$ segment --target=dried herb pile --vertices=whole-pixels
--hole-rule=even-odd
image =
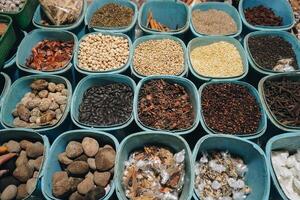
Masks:
[[[193,110],[193,106],[191,102],[191,98],[183,86],[165,81],[166,80],[153,80],[148,82],[142,86],[140,91],[138,105],[138,116],[141,123],[146,126],[157,129],[164,130],[179,130],[191,128],[194,122],[195,118],[195,114]]]
[[[263,86],[264,94],[267,104],[275,118],[277,120],[284,126],[296,127],[300,128],[300,80],[293,80],[286,78],[282,78],[277,80],[267,80]]]
[[[249,23],[256,26],[256,25],[263,26],[281,26],[283,22],[283,21],[282,17],[276,15],[272,9],[271,8],[267,8],[262,5],[251,8],[245,9],[244,11],[245,17],[248,23]]]
[[[208,85],[203,89],[201,97],[202,99],[201,103],[204,120],[207,126],[217,132],[225,134],[252,134],[256,132],[260,124],[261,116],[260,108],[255,98],[246,87],[237,84],[227,83],[221,83],[217,84],[212,84]]]

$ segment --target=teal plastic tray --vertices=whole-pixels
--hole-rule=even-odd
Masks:
[[[24,139],[43,142],[44,146],[44,157],[43,162],[41,166],[37,183],[34,190],[32,194],[31,194],[23,200],[32,199],[41,199],[43,198],[41,186],[41,178],[44,176],[46,164],[45,160],[47,159],[50,147],[50,144],[47,137],[43,136],[32,130],[20,129],[3,129],[5,130],[0,130],[0,144],[2,144],[10,140],[15,140],[20,141]]]
[[[116,74],[109,74],[105,75],[98,75],[88,76],[82,79],[78,84],[74,92],[74,95],[72,99],[71,108],[71,117],[74,124],[79,127],[85,129],[91,129],[99,131],[112,131],[119,130],[125,128],[131,124],[133,120],[133,113],[131,116],[127,121],[121,124],[114,125],[110,126],[98,127],[94,127],[90,125],[79,122],[79,108],[83,98],[84,93],[91,87],[94,86],[98,86],[105,85],[113,83],[122,83],[127,85],[131,87],[133,92],[134,93],[136,86],[135,82],[130,78],[127,76]]]
[[[180,43],[184,53],[184,65],[182,73],[177,76],[184,76],[187,74],[188,70],[187,60],[186,55],[186,47],[183,41],[180,39],[176,37],[169,35],[146,35],[148,36],[143,36],[135,40],[134,44],[133,45],[133,56],[134,58],[134,52],[138,45],[144,42],[151,40],[155,40],[170,39]],[[132,59],[131,66],[130,64],[132,74],[136,77],[140,79],[146,77],[146,76],[139,74],[135,69],[133,61],[135,59],[133,58]]]
[[[20,70],[26,73],[35,74],[40,74],[59,75],[63,74],[70,70],[72,66],[72,59],[75,52],[77,48],[78,41],[77,37],[73,33],[66,31],[54,30],[50,30],[36,29],[31,32],[23,39],[18,48],[16,60],[17,65]],[[26,66],[26,59],[27,59],[31,56],[32,52],[31,53],[32,48],[36,46],[38,42],[39,42],[46,39],[51,40],[70,41],[74,41],[73,53],[72,57],[68,63],[62,68],[58,70],[52,71],[41,71],[33,69],[30,68]]]
[[[283,78],[281,77],[286,77],[292,80],[300,80],[300,74],[298,73],[282,73],[280,74],[270,75],[265,77],[261,79],[258,85],[259,96],[261,100],[264,111],[265,110],[268,117],[272,124],[281,130],[285,132],[298,132],[300,131],[300,127],[292,127],[281,124],[276,118],[275,116],[270,109],[270,108],[267,102],[266,103],[266,99],[263,87],[264,87],[265,82],[268,80],[277,80]]]
[[[181,36],[189,29],[190,15],[190,10],[186,4],[180,1],[176,0],[153,0],[151,1],[146,1],[140,9],[138,19],[138,24],[144,34],[157,34],[172,35]],[[150,29],[147,26],[147,19],[149,10],[151,11],[155,20],[160,23],[165,25],[175,31],[161,32]]]
[[[219,80],[239,80],[244,78],[248,73],[248,62],[245,51],[243,47],[238,40],[235,39],[230,37],[222,36],[204,36],[202,37],[198,37],[193,39],[188,43],[187,50],[187,55],[188,65],[191,72],[196,78],[202,81]],[[190,54],[193,50],[194,49],[198,47],[203,46],[209,45],[218,42],[220,42],[223,41],[233,44],[236,47],[240,54],[242,61],[244,70],[244,73],[239,76],[231,77],[226,77],[222,78],[218,77],[208,77],[197,73],[194,69],[190,58]]]
[[[248,172],[246,174],[246,183],[251,189],[251,193],[247,196],[246,200],[269,200],[270,186],[270,179],[269,168],[267,164],[266,157],[263,151],[259,146],[254,143],[244,139],[239,138],[234,136],[216,135],[206,135],[199,140],[196,145],[193,151],[193,162],[195,163],[199,161],[202,152],[219,151],[226,151],[234,155],[241,157],[244,161],[248,168]],[[200,200],[199,196],[198,196],[194,187],[194,192],[193,196],[195,200]],[[192,171],[195,172],[195,167]]]
[[[58,155],[63,152],[64,152],[67,145],[70,141],[81,141],[85,137],[91,137],[95,139],[99,142],[101,146],[108,144],[112,146],[117,151],[119,144],[116,138],[110,134],[104,132],[100,132],[91,130],[73,130],[64,133],[59,136],[53,143],[50,150],[49,155],[46,161],[46,165],[44,175],[42,179],[42,190],[44,197],[48,200],[60,200],[54,197],[52,193],[52,177],[54,173],[58,171],[62,171],[61,167],[58,160]],[[109,200],[113,193],[115,189],[115,183],[113,180],[112,183],[111,188],[108,194],[100,200]],[[115,179],[116,174],[113,178]]]
[[[174,152],[178,152],[184,149],[185,151],[185,174],[184,183],[183,187],[182,192],[178,200],[191,200],[194,180],[193,168],[194,164],[191,157],[192,157],[190,148],[186,141],[182,137],[171,134],[173,133],[146,131],[148,132],[141,132],[133,134],[125,138],[120,145],[119,149],[117,153],[117,158],[116,156],[117,162],[115,168],[116,178],[115,176],[116,192],[119,200],[128,200],[125,194],[122,184],[122,180],[124,169],[124,163],[134,151],[143,149],[146,145],[153,145],[170,148],[170,150]]]
[[[74,58],[74,64],[75,68],[80,74],[84,75],[88,75],[105,74],[112,74],[121,73],[127,70],[128,69],[132,59],[133,54],[132,45],[131,39],[126,35],[122,33],[103,32],[92,32],[94,33],[89,33],[85,35],[80,39],[79,44],[75,53]],[[90,71],[79,67],[79,63],[78,58],[79,48],[80,44],[84,38],[91,34],[98,34],[100,33],[104,35],[110,35],[115,36],[122,37],[128,40],[129,46],[129,57],[126,64],[120,68],[107,71]]]
[[[232,17],[232,18],[235,22],[237,26],[237,32],[233,34],[225,35],[228,36],[233,37],[237,37],[241,34],[242,30],[242,22],[239,14],[237,10],[231,5],[227,3],[215,2],[206,2],[204,3],[196,4],[192,7],[191,11],[190,28],[194,36],[197,37],[205,36],[207,35],[196,31],[192,22],[192,12],[195,10],[207,11],[213,9],[214,9],[225,12]]]
[[[247,57],[251,67],[258,73],[262,75],[269,75],[281,73],[283,72],[278,72],[266,69],[261,66],[258,65],[252,56],[251,52],[249,48],[249,43],[248,45],[249,38],[257,36],[277,36],[281,37],[292,45],[292,47],[295,53],[298,65],[298,69],[296,71],[300,72],[300,45],[299,41],[295,36],[288,32],[282,31],[255,31],[257,32],[253,32],[246,35],[244,39],[244,46]]]
[[[82,22],[83,22],[87,7],[87,1],[85,0],[83,0],[83,6],[82,11],[79,17],[74,23],[66,25],[45,25],[41,23],[42,20],[45,15],[45,14],[41,6],[39,5],[35,11],[32,21],[33,25],[37,28],[55,30],[69,30],[71,31],[78,28]]]
[[[292,28],[295,22],[295,20],[293,12],[291,6],[289,2],[285,0],[275,0],[277,1],[271,0],[250,0],[252,1],[246,0],[240,0],[239,3],[239,11],[243,24],[251,31],[259,30],[266,31],[275,30],[284,31],[288,30]],[[283,25],[281,26],[255,26],[248,23],[245,17],[244,11],[245,9],[255,7],[261,5],[262,5],[268,8],[271,8],[277,16],[279,16],[283,18]]]
[[[286,150],[291,152],[295,152],[298,149],[300,149],[300,132],[295,132],[297,133],[283,133],[279,135],[272,137],[268,142],[266,146],[266,152],[267,160],[269,167],[272,179],[272,181],[280,195],[282,200],[290,200],[285,194],[280,185],[276,175],[273,167],[271,158],[272,154],[272,151],[281,150]]]
[[[130,1],[118,0],[102,0],[100,1],[93,1],[93,3],[89,5],[86,12],[84,22],[85,20],[85,25],[87,26],[90,31],[100,31],[100,32],[104,31],[114,33],[122,33],[126,34],[132,39],[134,39],[135,35],[135,25],[137,20],[138,14],[138,10],[137,5]],[[134,12],[134,17],[133,15],[131,24],[127,27],[121,28],[108,28],[92,27],[90,26],[90,22],[93,15],[97,10],[106,4],[108,4],[109,3],[114,3],[131,8]]]
[[[3,77],[5,82],[4,81],[3,89],[0,94],[0,109],[1,111],[2,103],[2,102],[8,91],[11,85],[11,81],[10,77],[6,74],[2,72],[0,72],[0,76],[2,76]]]
[[[247,89],[255,98],[260,108],[261,118],[260,123],[258,129],[255,133],[251,134],[245,134],[235,135],[237,136],[246,139],[251,140],[256,139],[262,136],[265,132],[267,128],[267,117],[260,99],[259,96],[258,92],[255,87],[245,82],[237,81],[212,81],[202,85],[199,90],[200,100],[200,109],[201,114],[200,121],[203,128],[206,132],[212,135],[219,134],[227,134],[225,133],[218,132],[212,129],[206,124],[205,119],[203,115],[202,104],[201,102],[203,89],[207,86],[212,84],[229,83],[240,85],[241,85],[247,88]]]
[[[134,115],[135,121],[140,128],[145,131],[162,131],[169,132],[175,134],[181,135],[188,134],[195,130],[197,127],[199,123],[200,113],[200,104],[199,95],[196,87],[191,81],[187,79],[182,77],[172,76],[150,76],[145,78],[144,78],[138,83],[134,96],[134,105],[133,107],[134,111]],[[152,80],[159,80],[162,79],[166,81],[171,83],[175,83],[184,87],[188,94],[189,94],[191,102],[192,103],[195,116],[195,119],[193,124],[190,128],[181,130],[175,130],[171,131],[165,130],[161,130],[146,126],[140,120],[138,115],[139,95],[142,86],[146,83]]]
[[[44,126],[33,129],[40,133],[52,130],[56,132],[57,136],[65,126],[63,123],[67,117],[69,112],[72,95],[72,88],[70,82],[65,78],[60,76],[52,75],[31,75],[20,78],[13,83],[10,88],[3,100],[3,106],[1,110],[1,124],[6,128],[14,128],[13,122],[14,118],[11,113],[15,108],[18,102],[19,103],[26,93],[31,91],[30,84],[35,80],[40,79],[44,79],[48,81],[52,81],[56,83],[63,83],[68,90],[69,95],[68,98],[68,102],[65,111],[62,116],[58,123],[52,126]]]

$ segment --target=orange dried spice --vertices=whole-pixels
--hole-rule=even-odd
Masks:
[[[156,21],[153,17],[153,13],[150,11],[148,12],[147,23],[147,27],[154,30],[162,32],[167,32],[171,30],[171,29],[167,27],[167,26],[160,23]]]

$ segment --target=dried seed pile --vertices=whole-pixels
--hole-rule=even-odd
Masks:
[[[276,151],[272,151],[272,157],[271,157],[273,169],[274,169],[277,179],[280,185],[280,186],[287,197],[288,199],[292,200],[296,200],[300,199],[300,167],[299,169],[300,163],[300,149],[298,148],[299,149],[295,149],[295,154],[294,152],[290,152],[286,150]]]
[[[149,127],[162,130],[179,130],[191,128],[194,122],[195,118],[195,114],[193,110],[193,106],[191,102],[191,98],[183,86],[162,80],[152,80],[142,86],[139,94],[138,109],[138,117],[142,124]]]
[[[139,74],[144,76],[155,75],[180,75],[184,70],[184,52],[182,47],[180,43],[176,41],[169,39],[162,39],[160,40],[150,40],[140,43],[136,48],[134,52],[133,64],[135,71]]]
[[[162,24],[154,19],[153,14],[150,10],[148,13],[147,22],[147,27],[154,30],[161,32],[166,32],[171,31],[171,29],[165,25],[163,24]]]
[[[192,22],[194,27],[196,31],[203,34],[212,35],[228,35],[233,34],[237,32],[237,25],[233,19],[230,15],[223,11],[218,10],[214,9],[209,9],[211,10],[204,11],[198,10],[194,10],[192,13]]]
[[[25,139],[20,141],[10,140],[0,146],[0,161],[1,165],[0,170],[0,200],[11,200],[16,199],[18,200],[27,198],[35,190],[37,182],[39,178],[39,172],[41,168],[44,158],[43,159],[44,151],[44,145],[39,141],[30,141]]]
[[[92,27],[116,27],[116,28],[129,26],[131,24],[134,13],[133,9],[130,8],[125,6],[119,5],[115,3],[110,3],[106,4],[97,10],[93,15],[91,19],[90,24]]]
[[[268,80],[264,83],[263,87],[265,99],[268,106],[273,115],[276,119],[280,123],[285,126],[296,127],[300,127],[300,80],[294,80],[286,78],[281,78],[276,80]]]
[[[103,144],[102,142],[90,137],[86,137],[81,141],[70,141],[67,145],[65,151],[59,154],[58,157],[59,162],[63,171],[55,172],[52,177],[52,192],[55,197],[60,199],[81,200],[97,200],[102,198],[110,191],[114,170],[116,152],[112,146]]]
[[[253,36],[249,38],[248,43],[249,49],[252,56],[254,60],[259,66],[269,70],[280,71],[293,71],[298,68],[297,59],[295,53],[291,44],[283,38],[279,36],[274,36],[267,35],[263,36]],[[284,66],[280,67],[281,62],[289,61]]]
[[[123,175],[123,186],[125,190],[127,197],[132,200],[143,199],[170,199],[175,200],[179,199],[181,191],[183,186],[185,173],[185,167],[184,163],[185,157],[185,150],[183,150],[175,154],[174,154],[169,150],[165,148],[153,146],[147,146],[143,150],[134,152],[130,155],[129,160],[125,162],[125,167]]]
[[[226,152],[213,152],[209,154],[203,153],[198,163],[196,163],[195,171],[196,175],[195,185],[196,191],[200,199],[211,200],[230,200],[228,199],[241,200],[246,199],[249,194],[251,193],[251,189],[246,185],[245,180],[245,175],[248,170],[247,166],[241,158],[233,156]]]
[[[272,9],[271,8],[267,8],[262,5],[251,8],[245,9],[244,12],[247,22],[255,26],[281,26],[283,21],[282,17],[276,15]]]
[[[26,0],[0,0],[0,12],[9,12],[7,13],[13,12],[17,12],[21,11],[21,10],[24,6],[26,2]]]
[[[63,83],[57,83],[49,82],[43,79],[39,79],[34,81],[30,86],[32,91],[27,93],[16,106],[16,109],[11,113],[14,117],[13,125],[16,127],[37,128],[38,127],[50,125],[55,125],[60,120],[64,113],[68,102],[68,91]]]
[[[131,117],[133,104],[133,91],[129,86],[124,84],[115,83],[102,86],[94,86],[88,89],[85,93],[81,104],[79,108],[79,122],[90,125],[95,126],[105,126],[116,125],[124,123]]]
[[[32,49],[32,55],[28,58],[26,62],[26,66],[33,69],[41,71],[49,71],[58,70],[66,66],[70,61],[72,57],[73,53],[74,41],[62,42],[64,41],[56,41],[44,40],[40,42]]]
[[[8,27],[7,24],[3,23],[0,23],[0,38],[4,35]]]
[[[119,36],[105,35],[99,33],[96,34],[90,34],[82,40],[79,46],[78,59],[79,67],[85,70],[92,71],[106,71],[115,70],[121,68],[128,62],[129,56],[129,43],[128,39]]]
[[[219,83],[217,84],[212,84],[208,85],[203,89],[201,97],[202,99],[202,111],[204,118],[204,120],[208,127],[218,132],[225,134],[252,134],[256,132],[259,127],[261,116],[260,108],[255,98],[246,87],[241,85],[229,83]]]
[[[244,72],[242,59],[240,54],[236,47],[233,44],[223,41],[217,42],[209,45],[197,47],[191,51],[190,56],[191,61],[193,69],[199,74],[203,76],[210,77],[228,77],[239,76],[243,74]]]

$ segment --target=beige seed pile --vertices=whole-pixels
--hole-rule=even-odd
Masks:
[[[183,49],[180,43],[176,41],[169,39],[163,39],[159,40],[149,40],[139,44],[136,48],[134,53],[134,57],[133,64],[135,71],[139,74],[144,76],[157,75],[180,75],[184,70],[184,54]]]
[[[232,17],[228,14],[226,12],[214,9],[209,9],[211,10],[204,11],[198,10],[194,10],[192,13],[192,22],[197,32],[208,35],[226,35],[235,34],[237,31],[237,26],[235,22]]]
[[[125,38],[117,36],[108,35],[104,35],[100,33],[96,34],[91,34],[86,37],[82,41],[79,46],[78,58],[79,64],[79,68],[81,68],[90,71],[108,71],[118,69],[124,66],[127,62],[129,58],[129,41]]]
[[[197,47],[191,51],[190,57],[193,68],[197,73],[203,76],[210,77],[229,77],[238,76],[243,74],[243,63],[240,55],[238,50],[233,44],[223,41],[219,42],[213,43],[209,45]]]

